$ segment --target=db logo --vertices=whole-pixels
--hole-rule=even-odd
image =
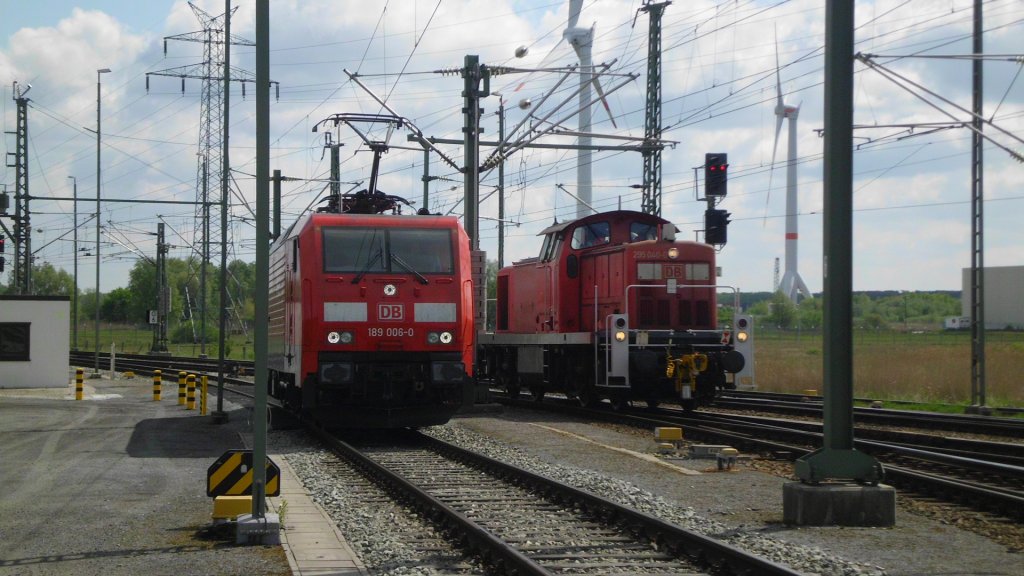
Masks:
[[[378,304],[378,319],[381,321],[400,321],[404,320],[404,308],[402,304],[385,304]]]

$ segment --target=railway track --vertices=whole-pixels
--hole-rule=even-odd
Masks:
[[[488,567],[488,572],[524,575],[576,574],[665,575],[729,574],[789,575],[798,573],[721,542],[544,477],[415,432],[346,443],[318,429],[314,433],[333,451],[364,475],[411,504],[448,534],[448,540],[457,542]],[[341,481],[349,482],[348,472],[344,472]]]
[[[1020,450],[1014,444],[969,441],[971,457],[890,441],[856,439],[855,448],[878,458],[884,468],[886,482],[902,489],[1016,520],[1024,519],[1024,469],[1014,455],[1003,457],[998,453],[1003,449]],[[719,414],[692,413],[664,410],[633,410],[583,409],[571,402],[552,398],[544,403],[517,401],[511,403],[528,408],[572,413],[580,417],[649,429],[661,426],[684,427],[687,438],[717,444],[728,444],[746,451],[771,454],[778,458],[794,460],[822,445],[821,425],[807,422],[783,422],[779,420],[747,416],[736,418]],[[947,439],[956,444],[958,439]]]
[[[887,482],[901,488],[1019,520],[1024,519],[1024,447],[1020,443],[983,441],[860,427],[855,431],[857,449],[876,456],[884,465]],[[544,403],[517,401],[531,408],[574,412],[583,417],[629,424],[646,428],[658,426],[678,426],[686,428],[688,437],[715,443],[728,443],[748,451],[767,452],[793,460],[821,445],[821,423],[745,415],[728,415],[700,412],[689,414],[671,410],[618,412],[582,409],[570,401],[560,402],[552,399]],[[135,355],[118,355],[117,366],[147,372],[157,369],[175,372],[182,368],[195,372],[216,372],[216,360]],[[251,397],[252,380],[225,376],[226,391]],[[89,366],[95,360],[92,353],[72,355],[71,363]],[[109,363],[108,356],[102,355],[100,364]],[[238,363],[243,373],[248,363]]]
[[[1024,438],[1024,419],[961,414],[947,414],[906,410],[854,407],[854,415],[857,423],[870,423],[889,426],[908,426],[920,429],[946,431],[969,430],[976,433],[1015,438]],[[715,401],[714,406],[720,408],[805,416],[820,418],[822,413],[821,397],[804,397],[797,395],[740,392],[731,391]]]

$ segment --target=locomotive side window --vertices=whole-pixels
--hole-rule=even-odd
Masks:
[[[330,273],[353,272],[385,272],[384,245],[384,233],[375,229],[363,228],[323,227],[323,247],[324,271]]]
[[[423,274],[452,274],[454,269],[450,231],[445,229],[391,229],[389,233],[389,259],[392,271],[398,271],[406,268],[402,264],[406,264],[416,272]],[[395,263],[396,258],[401,262]]]
[[[555,233],[550,233],[545,236],[539,256],[539,261],[549,261],[553,252]]]
[[[556,232],[546,235],[539,258],[540,262],[547,262],[555,259],[559,252],[560,251],[561,237],[559,233]]]
[[[571,243],[571,248],[576,249],[582,249],[609,243],[610,239],[610,227],[608,222],[593,222],[582,226],[577,227],[573,232]]]

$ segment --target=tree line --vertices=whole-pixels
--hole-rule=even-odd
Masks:
[[[961,304],[958,292],[944,291],[914,292],[881,291],[877,292],[855,292],[852,296],[852,314],[854,327],[873,330],[890,329],[930,328],[941,327],[945,317],[961,315]],[[803,299],[796,305],[780,292],[760,292],[741,295],[741,305],[746,313],[758,318],[762,326],[767,325],[782,329],[819,329],[823,326],[824,300],[821,296]],[[719,303],[732,302],[732,295],[719,294]]]
[[[157,308],[157,269],[150,261],[138,260],[130,271],[128,285],[99,294],[99,317],[102,322],[125,324],[147,324],[149,311]],[[174,342],[190,342],[199,324],[200,269],[199,260],[168,258],[166,262],[166,273],[170,296],[168,323],[169,338]],[[253,292],[255,275],[254,264],[236,260],[229,263],[227,269],[228,306],[232,311],[229,326],[244,322],[251,325],[254,314]],[[32,266],[33,295],[71,297],[76,292],[73,275],[46,262]],[[220,285],[220,268],[211,264],[206,264],[206,284],[207,334],[217,334]],[[96,317],[96,288],[78,289],[78,321],[87,321]],[[0,294],[14,294],[13,275],[8,283],[0,286]]]
[[[945,317],[961,315],[960,293],[950,291],[916,292],[879,291],[854,293],[852,300],[855,327],[870,329],[933,327],[942,323]],[[128,285],[100,294],[100,320],[108,323],[147,324],[149,310],[156,309],[157,296],[156,267],[148,261],[138,260],[130,272]],[[198,259],[168,258],[166,265],[170,293],[169,334],[172,342],[190,342],[199,322],[200,269]],[[796,305],[780,292],[752,292],[740,294],[743,311],[758,318],[760,324],[785,329],[820,329],[823,323],[823,300],[821,296],[804,299]],[[228,264],[227,282],[232,326],[242,321],[251,325],[254,315],[252,296],[254,292],[255,264],[236,260]],[[71,297],[74,292],[74,280],[71,274],[45,262],[33,267],[33,288],[36,295]],[[220,281],[219,267],[207,263],[207,334],[217,334]],[[96,304],[95,289],[87,288],[78,292],[79,321],[95,319]],[[723,323],[731,323],[733,294],[721,293],[717,301],[722,305],[719,319]],[[497,261],[488,261],[486,269],[489,299],[494,299],[496,292]],[[14,292],[12,278],[7,285],[0,285],[0,294]]]

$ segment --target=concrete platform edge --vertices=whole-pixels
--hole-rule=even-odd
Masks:
[[[281,543],[293,572],[297,576],[305,574],[348,576],[368,576],[367,570],[325,510],[313,500],[299,480],[283,455],[273,454],[269,457],[278,465],[281,475],[281,496],[267,498],[268,506],[280,515],[282,504],[286,510],[282,519]],[[304,531],[314,531],[318,541],[312,545],[299,545],[299,528]],[[302,527],[294,518],[301,509],[316,509],[320,518],[311,520],[308,514],[303,514]]]

